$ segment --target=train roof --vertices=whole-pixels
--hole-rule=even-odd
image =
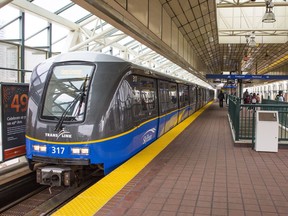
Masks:
[[[145,75],[152,77],[168,80],[180,83],[187,84],[192,85],[190,84],[196,85],[198,85],[189,81],[166,74],[157,71],[141,66],[135,64],[124,60],[118,57],[113,56],[106,54],[88,51],[74,51],[76,52],[71,52],[63,53],[51,58],[46,60],[46,62],[57,63],[65,62],[70,61],[76,61],[95,62],[93,63],[102,62],[114,62],[131,64],[132,68],[144,70]]]
[[[75,61],[79,61],[98,62],[127,62],[119,58],[105,54],[95,52],[87,51],[77,51],[75,52],[69,52],[61,54],[58,55],[51,59],[54,62]]]

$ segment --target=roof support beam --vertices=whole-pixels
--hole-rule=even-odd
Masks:
[[[62,25],[72,30],[77,30],[79,29],[79,25],[75,24],[75,23],[61,17],[42,8],[38,6],[27,1],[19,0],[14,0],[10,3],[13,5],[21,9],[22,10],[29,11],[29,12],[38,16],[42,18],[44,18],[50,22],[54,22]]]
[[[10,3],[12,0],[0,0],[0,8],[1,8]]]
[[[178,41],[181,33],[178,29],[173,29],[172,27],[174,23],[167,13],[162,4],[157,1],[151,1],[151,5],[155,6],[154,10],[149,7],[148,1],[143,1],[141,4],[137,5],[134,0],[126,0],[126,7],[116,0],[102,1],[104,0],[71,0],[74,2],[117,28],[147,46],[153,50],[169,59],[188,71],[188,67],[194,67],[198,70],[205,67],[205,65],[195,53],[189,45],[186,49],[177,46],[172,47],[173,41]],[[136,13],[128,9],[128,6],[135,7],[140,11]],[[200,79],[206,80],[204,76],[199,75]],[[177,32],[172,34],[172,29]]]
[[[224,1],[221,3],[218,3],[217,6],[217,8],[223,8],[240,7],[264,7],[266,6],[265,2],[254,2],[248,1],[243,3],[239,3],[239,0],[238,3],[226,1]],[[283,7],[288,6],[288,2],[273,2],[274,6],[285,6]]]

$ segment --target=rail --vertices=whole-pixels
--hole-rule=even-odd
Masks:
[[[261,103],[257,104],[241,104],[241,99],[235,96],[229,95],[229,102],[228,113],[231,124],[232,132],[234,136],[235,141],[245,140],[247,141],[251,141],[252,145],[254,145],[255,136],[256,110],[265,110],[278,111],[279,121],[279,127],[278,142],[284,143],[288,143],[288,102],[282,102],[270,100],[263,99]]]

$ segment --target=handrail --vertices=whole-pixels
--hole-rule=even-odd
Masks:
[[[236,97],[232,95],[229,95],[229,103],[228,112],[231,123],[232,131],[234,134],[235,141],[244,140],[251,140],[252,146],[254,146],[256,122],[256,110],[273,110],[278,111],[279,115],[279,141],[284,141],[288,142],[288,102],[283,102],[268,100],[262,100],[265,104],[261,103],[255,104],[241,104],[241,98]]]

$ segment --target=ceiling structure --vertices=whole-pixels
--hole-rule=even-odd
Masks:
[[[253,74],[267,73],[267,66],[277,62],[277,67],[287,63],[288,47],[288,2],[285,0],[276,0],[272,1],[274,5],[273,10],[276,16],[276,23],[262,23],[262,18],[266,8],[265,0],[219,0],[215,1],[207,0],[159,0],[190,45],[195,49],[197,54],[206,64],[208,68],[207,73],[214,73],[218,74],[224,71],[247,72]],[[256,47],[251,47],[247,41],[253,31],[255,34]]]
[[[159,46],[154,44],[154,49],[145,45],[129,36],[96,16],[98,14],[90,12],[82,8],[82,3],[91,4],[95,3],[128,5],[128,1],[133,5],[135,0],[82,0],[61,0],[52,4],[45,0],[2,0],[0,8],[8,4],[22,11],[29,12],[46,20],[66,27],[66,34],[56,26],[52,28],[57,30],[53,42],[53,46],[65,41],[66,47],[63,51],[87,50],[104,52],[118,56],[135,63],[150,67],[161,72],[208,87],[203,72],[216,74],[234,71],[239,73],[244,72],[255,74],[261,74],[270,72],[271,66],[276,67],[287,64],[288,54],[288,13],[288,2],[284,0],[272,0],[274,5],[273,10],[276,16],[276,23],[262,23],[262,17],[265,11],[265,0],[159,0],[162,7],[182,34],[179,40],[184,44],[184,54],[185,58],[191,57],[185,53],[185,45],[190,46],[205,67],[205,70],[197,71],[193,65],[189,66],[181,61],[172,62],[174,53],[168,53]],[[28,35],[26,39],[28,45],[33,45],[33,36],[42,29],[37,30],[35,24],[35,30]],[[249,41],[253,33],[255,35],[256,47],[249,46]],[[154,0],[142,0],[148,4],[154,4]],[[192,58],[197,58],[191,53]]]
[[[208,66],[209,73],[221,73],[225,71],[247,72],[253,74],[265,73],[265,67],[279,60],[278,65],[285,64],[285,58],[288,54],[288,27],[287,23],[288,17],[288,2],[281,0],[274,0],[274,12],[276,15],[276,23],[262,23],[261,19],[265,11],[265,0],[225,0],[211,1],[206,0],[184,1],[160,0],[168,13],[172,18],[188,42],[196,51],[199,56]],[[256,47],[250,47],[246,40],[253,31],[255,34]]]

